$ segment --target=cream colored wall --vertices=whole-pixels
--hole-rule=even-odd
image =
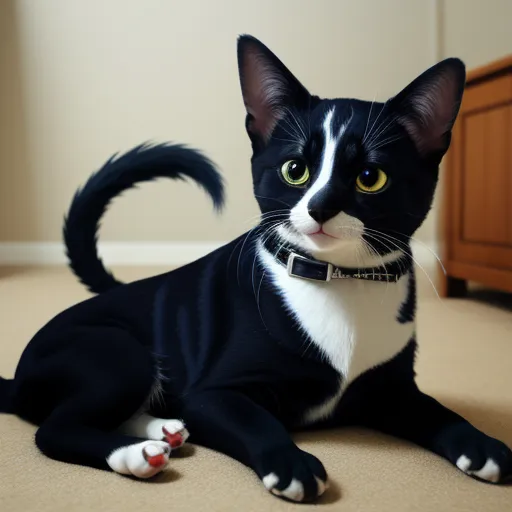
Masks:
[[[154,241],[227,240],[246,230],[257,211],[251,192],[249,161],[250,149],[244,129],[244,112],[239,90],[236,62],[236,36],[248,31],[266,42],[313,92],[324,96],[389,97],[435,60],[432,1],[389,0],[257,0],[191,0],[187,1],[153,0],[1,0],[0,34],[7,57],[2,60],[2,105],[7,106],[1,117],[0,241],[59,241],[63,215],[76,188],[113,152],[126,150],[147,139],[187,142],[206,151],[221,167],[228,182],[228,204],[224,216],[216,219],[203,193],[187,184],[162,182],[146,185],[116,201],[104,224],[102,240],[150,240]],[[431,236],[428,224],[424,236]]]
[[[14,2],[0,0],[0,240],[13,239],[32,240],[35,234],[32,228],[33,221],[38,215],[34,198],[33,180],[30,174],[31,170],[29,166],[25,116],[22,93],[22,84],[19,42],[15,23],[16,19]]]
[[[456,55],[462,58],[470,69],[487,63],[501,57],[512,53],[512,0],[444,0],[442,12],[443,16],[441,45],[444,56]]]

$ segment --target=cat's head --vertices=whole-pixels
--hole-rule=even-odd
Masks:
[[[277,236],[319,259],[341,266],[360,267],[374,266],[396,258],[398,251],[405,249],[410,237],[422,223],[430,209],[438,177],[439,164],[450,144],[451,130],[459,109],[465,82],[465,66],[459,59],[447,59],[430,68],[385,103],[370,102],[352,99],[322,99],[309,93],[276,56],[263,44],[250,36],[241,36],[238,43],[238,60],[243,97],[247,112],[246,127],[253,146],[252,168],[254,192],[262,213],[263,236]]]

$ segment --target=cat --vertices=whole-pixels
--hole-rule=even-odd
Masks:
[[[258,226],[205,257],[170,272],[124,285],[108,272],[97,255],[96,240],[99,221],[113,198],[136,183],[160,177],[190,178],[203,187],[219,210],[224,200],[223,180],[213,163],[199,151],[180,144],[141,145],[122,155],[115,155],[75,194],[63,231],[72,270],[96,295],[63,311],[37,332],[22,354],[13,380],[0,380],[0,408],[39,426],[34,440],[41,451],[54,459],[144,478],[152,477],[166,467],[171,451],[188,440],[221,452],[252,468],[268,491],[281,498],[298,502],[317,500],[327,488],[328,478],[321,461],[293,444],[292,431],[359,425],[408,440],[445,458],[463,472],[485,482],[502,483],[512,474],[512,452],[505,444],[479,431],[466,420],[422,392],[415,383],[416,324],[416,294],[411,239],[431,208],[441,161],[448,148],[465,86],[465,65],[456,57],[437,62],[385,103],[348,99],[323,99],[310,93],[265,45],[248,34],[238,38],[238,60],[247,131],[251,144],[254,194],[262,214]]]

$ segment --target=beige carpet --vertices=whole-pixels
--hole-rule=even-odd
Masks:
[[[438,512],[451,511],[512,512],[512,487],[497,487],[469,479],[442,459],[406,443],[367,431],[353,430],[299,436],[299,444],[319,457],[324,463],[330,476],[331,487],[317,507],[288,504],[269,495],[249,470],[222,455],[192,446],[172,462],[168,470],[151,482],[139,482],[110,473],[55,462],[39,454],[33,443],[34,428],[11,416],[1,415],[0,420],[0,512],[27,511],[50,512],[79,510],[88,511],[240,511],[337,510],[345,512]],[[420,353],[417,367],[421,387],[486,431],[512,445],[512,313],[483,303],[472,301],[444,301],[428,298],[420,303],[419,328]],[[42,324],[61,309],[88,295],[65,268],[43,269],[0,271],[0,374],[11,378],[18,358],[27,341]],[[116,274],[129,279],[152,274],[151,269],[125,270]]]

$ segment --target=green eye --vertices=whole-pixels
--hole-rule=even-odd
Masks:
[[[304,185],[308,182],[310,177],[310,173],[308,168],[306,164],[302,161],[298,160],[290,160],[283,164],[281,168],[281,173],[285,181],[290,185],[299,187]]]
[[[366,169],[359,174],[356,180],[356,185],[359,191],[366,193],[374,193],[378,192],[384,188],[388,181],[388,177],[385,172],[380,169]]]

